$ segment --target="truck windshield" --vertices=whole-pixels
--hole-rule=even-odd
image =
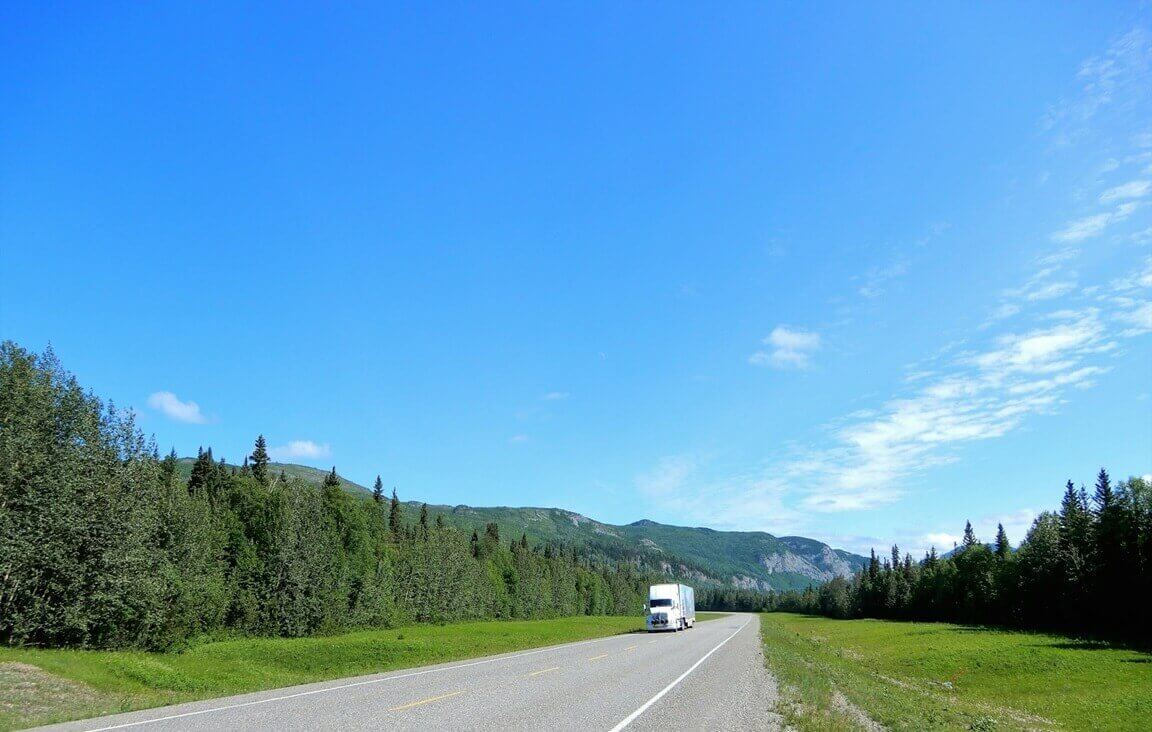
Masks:
[[[650,599],[650,607],[670,607],[672,604],[672,599]]]

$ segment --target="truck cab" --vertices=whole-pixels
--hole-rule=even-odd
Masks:
[[[646,628],[649,632],[668,630],[675,631],[684,630],[694,627],[695,621],[694,592],[692,587],[680,584],[662,584],[650,586],[647,608]]]

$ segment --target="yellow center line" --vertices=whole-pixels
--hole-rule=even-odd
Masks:
[[[591,661],[598,660],[606,657],[610,654],[605,653],[597,656],[595,656],[589,659]]]
[[[459,695],[465,692],[462,690],[424,699],[400,706],[390,708],[389,711],[399,711],[440,700]]]
[[[552,667],[533,672],[527,675],[532,677],[547,673],[558,670],[562,667]]]
[[[652,644],[658,642],[657,640],[652,640],[648,641],[648,644]]]
[[[626,647],[624,650],[624,651],[628,651],[636,649],[639,646],[635,645],[631,645],[633,646]]]

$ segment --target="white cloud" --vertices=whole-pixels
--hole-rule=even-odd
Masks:
[[[1089,350],[1100,347],[1104,329],[1095,311],[1090,310],[1080,314],[1075,322],[1060,324],[1050,328],[1034,330],[1023,335],[1009,334],[998,339],[999,347],[973,357],[973,362],[986,373],[996,375],[1001,380],[1010,373],[1036,374],[1057,372],[1067,368],[1071,364],[1070,358],[1082,356]]]
[[[983,329],[989,327],[995,323],[1012,317],[1020,313],[1021,309],[1019,305],[1012,303],[1002,303],[993,310],[988,319],[981,327]]]
[[[910,263],[905,259],[899,259],[884,267],[872,267],[864,277],[866,283],[857,290],[860,295],[867,298],[874,298],[884,293],[886,287],[889,282],[906,274]]]
[[[1145,333],[1152,332],[1152,301],[1143,301],[1133,305],[1130,309],[1119,312],[1116,318],[1132,327],[1122,333],[1129,337]]]
[[[1060,297],[1070,292],[1076,288],[1076,283],[1069,281],[1060,281],[1048,283],[1030,292],[1026,296],[1028,300],[1033,301],[1045,300]]]
[[[516,434],[509,438],[509,443],[514,444],[519,444],[527,442],[529,440],[529,436],[526,434],[520,433],[522,434]]]
[[[291,459],[316,459],[329,457],[331,453],[329,445],[325,443],[321,444],[310,440],[291,440],[286,445],[268,448],[268,453],[273,460],[281,461]]]
[[[1043,122],[1043,127],[1051,133],[1055,145],[1062,147],[1091,134],[1093,118],[1104,108],[1115,105],[1120,108],[1130,105],[1134,99],[1146,97],[1152,61],[1152,48],[1147,30],[1136,28],[1119,38],[1109,46],[1105,53],[1087,60],[1082,64],[1077,77],[1078,87],[1075,94],[1051,106]]]
[[[940,554],[950,550],[962,540],[961,536],[939,531],[938,533],[929,533],[924,535],[923,541],[931,547],[935,547]]]
[[[684,489],[686,481],[696,468],[696,461],[689,455],[674,455],[662,458],[654,469],[637,477],[636,484],[645,494],[655,498],[667,498],[676,495]]]
[[[1032,302],[1058,298],[1076,289],[1075,273],[1066,270],[1063,263],[1073,256],[1062,253],[1056,253],[1039,259],[1044,266],[1027,280],[1021,287],[1005,290],[1003,294],[1006,298],[1023,299]]]
[[[1056,241],[1063,242],[1077,242],[1098,236],[1109,227],[1125,220],[1141,205],[1133,200],[1119,205],[1113,211],[1088,216],[1072,221],[1062,230],[1053,234],[1052,238]]]
[[[763,343],[772,347],[771,351],[758,351],[749,357],[749,363],[755,365],[802,369],[810,365],[811,356],[821,346],[821,336],[817,333],[795,329],[782,325],[776,327]]]
[[[568,399],[570,396],[569,392],[555,391],[547,392],[539,398],[544,401],[556,401]]]
[[[802,506],[819,511],[863,510],[895,501],[905,492],[904,485],[913,474],[957,459],[955,449],[967,443],[1000,437],[1019,427],[1028,416],[1053,412],[1061,402],[1063,389],[1089,387],[1094,377],[1106,372],[1107,368],[1086,362],[1114,348],[1100,313],[1093,309],[1066,314],[1059,323],[1021,333],[1004,335],[983,351],[963,354],[938,375],[917,383],[914,393],[888,401],[878,414],[851,421],[833,431],[834,446],[811,452],[804,460]]]
[[[719,478],[707,474],[707,463],[694,455],[681,454],[662,457],[653,469],[635,477],[635,484],[643,494],[663,511],[689,516],[702,524],[722,529],[753,528],[757,530],[792,532],[800,529],[805,516],[783,503],[789,489],[787,473],[775,474],[769,477],[756,473],[728,475]]]
[[[167,391],[159,391],[151,394],[147,401],[148,406],[160,412],[171,419],[182,422],[196,424],[202,424],[207,422],[207,418],[203,415],[198,404],[193,401],[181,401],[174,393]]]
[[[1109,286],[1111,290],[1119,292],[1128,292],[1136,289],[1147,288],[1152,288],[1152,256],[1147,256],[1135,271],[1130,274],[1112,281]]]
[[[1072,260],[1079,256],[1080,250],[1074,247],[1066,247],[1041,257],[1038,262],[1045,267],[1050,267],[1064,263]]]
[[[1099,197],[1099,201],[1103,203],[1109,203],[1118,200],[1138,199],[1148,195],[1152,190],[1152,181],[1146,180],[1135,180],[1112,188],[1102,193]]]

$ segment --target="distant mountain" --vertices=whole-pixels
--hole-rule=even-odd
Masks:
[[[665,525],[646,519],[622,526],[602,523],[576,513],[556,508],[529,508],[450,506],[429,505],[430,515],[442,514],[447,523],[468,531],[482,531],[487,523],[496,522],[503,537],[514,538],[524,534],[534,543],[549,543],[580,547],[593,555],[633,559],[639,565],[700,586],[735,586],[747,589],[772,590],[800,589],[825,582],[837,576],[849,576],[867,564],[867,558],[830,547],[816,540],[800,537],[778,537],[762,532],[738,532]],[[420,503],[406,503],[406,511],[418,511]]]
[[[645,519],[623,526],[602,523],[574,512],[556,508],[447,506],[428,504],[431,516],[442,515],[446,523],[465,531],[483,532],[486,524],[495,522],[506,541],[526,534],[531,543],[580,548],[592,556],[633,561],[638,567],[663,573],[674,579],[681,579],[702,587],[735,587],[760,590],[789,590],[820,584],[838,576],[848,576],[867,565],[868,559],[805,537],[778,537],[762,532],[739,532],[665,525]],[[320,484],[329,471],[293,464],[270,463],[271,470]],[[407,520],[415,521],[422,503],[409,500],[402,505]],[[355,494],[370,494],[370,489],[341,477],[343,489]],[[179,462],[180,474],[186,479],[190,475],[193,458],[182,458]]]

